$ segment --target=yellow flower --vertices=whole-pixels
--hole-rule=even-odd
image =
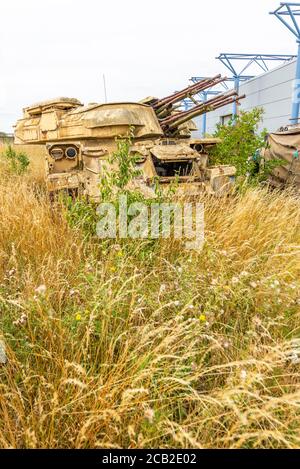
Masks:
[[[112,272],[116,272],[116,268],[115,267],[111,267],[110,270]]]
[[[76,321],[81,321],[82,317],[80,313],[77,313],[75,317]]]
[[[199,318],[200,322],[206,322],[207,320],[206,316],[203,314],[201,314]]]
[[[122,256],[123,258],[123,252],[121,251],[119,251],[117,255],[117,256],[121,258]]]

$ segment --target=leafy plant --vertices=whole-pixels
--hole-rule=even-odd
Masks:
[[[16,174],[20,175],[27,171],[28,167],[30,163],[28,156],[23,152],[19,152],[15,150],[12,146],[13,145],[8,145],[6,149],[3,154],[3,156],[4,160],[8,163],[10,171]]]
[[[63,203],[66,207],[66,218],[68,223],[71,228],[80,229],[83,234],[88,238],[96,233],[96,226],[98,219],[95,204],[88,201],[84,198],[78,198],[74,201],[71,197],[63,198]]]
[[[137,163],[139,156],[130,152],[133,133],[132,127],[128,136],[124,137],[120,137],[116,139],[117,149],[108,159],[108,165],[103,166],[103,173],[100,180],[99,186],[101,202],[111,203],[115,206],[117,215],[119,212],[119,195],[127,195],[128,204],[136,202],[146,202],[143,196],[140,192],[127,188],[128,184],[141,173],[137,168]],[[70,197],[63,201],[67,208],[67,218],[69,225],[73,228],[78,228],[88,237],[95,235],[97,222],[99,221],[96,204],[89,201],[85,198],[79,198],[73,201]]]
[[[258,155],[257,151],[265,146],[266,129],[262,132],[258,132],[258,127],[263,115],[264,110],[260,108],[256,108],[249,112],[242,112],[226,125],[218,124],[214,137],[221,138],[221,143],[216,146],[211,152],[210,159],[212,164],[229,164],[236,167],[238,176],[246,176],[255,177],[259,170],[259,161],[253,159],[253,155]]]
[[[125,137],[120,137],[116,139],[117,149],[110,157],[108,160],[108,167],[104,167],[103,175],[100,180],[100,192],[102,201],[110,201],[120,194],[129,193],[126,187],[133,179],[141,174],[137,167],[137,163],[139,159],[139,156],[131,152],[130,149],[132,143],[133,131],[134,130],[131,126],[129,134]],[[116,168],[112,171],[110,168]]]
[[[150,211],[150,207],[153,202],[157,204],[171,202],[178,186],[178,177],[177,175],[166,191],[162,190],[158,176],[154,181],[154,189],[153,198],[146,198],[144,194],[132,184],[133,180],[142,174],[137,165],[140,160],[140,155],[131,151],[133,132],[134,128],[131,128],[129,134],[124,137],[120,137],[116,139],[117,149],[103,164],[99,185],[100,202],[114,205],[117,218],[122,210],[121,205],[125,195],[127,207],[135,203],[142,203],[149,211],[149,229],[151,224]],[[63,204],[67,207],[67,212],[66,217],[71,227],[80,229],[84,234],[88,238],[95,236],[99,219],[97,212],[97,205],[85,198],[79,198],[75,200],[68,198],[66,202],[63,198]],[[132,214],[127,213],[127,220],[128,226],[136,214]],[[156,244],[150,241],[151,249]],[[171,216],[171,223],[173,223],[173,213]],[[148,249],[149,245],[142,247]]]

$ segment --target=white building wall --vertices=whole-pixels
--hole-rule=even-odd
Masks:
[[[276,130],[283,126],[285,126],[290,122],[292,102],[293,82],[295,78],[296,68],[296,60],[290,62],[241,84],[240,87],[240,95],[246,94],[246,98],[241,101],[240,110],[249,111],[256,107],[263,107],[265,111],[262,122],[260,126],[260,131],[264,128],[271,132]],[[207,114],[207,134],[213,134],[216,128],[216,124],[221,122],[223,117],[232,114],[233,105],[229,105]],[[201,136],[202,124],[202,116],[196,119],[197,126],[199,130],[193,136]]]

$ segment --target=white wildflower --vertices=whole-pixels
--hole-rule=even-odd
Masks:
[[[25,325],[27,321],[27,316],[24,312],[20,317],[20,318],[14,321],[13,320],[13,325],[18,326],[16,327],[20,326]]]
[[[248,277],[249,276],[249,272],[245,271],[243,271],[240,273],[240,277],[244,278],[242,277]]]
[[[72,297],[78,294],[79,294],[79,290],[71,289],[69,295],[70,293],[70,297]]]
[[[153,409],[149,408],[147,408],[144,413],[145,418],[149,421],[148,422],[152,424],[155,416],[155,413]]]
[[[35,289],[35,293],[37,293],[37,295],[41,295],[41,296],[45,295],[47,289],[46,285],[42,284],[44,285],[41,285]]]

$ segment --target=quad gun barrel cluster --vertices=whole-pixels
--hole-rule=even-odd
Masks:
[[[164,133],[169,136],[175,136],[178,132],[178,128],[187,122],[196,117],[232,103],[234,102],[238,102],[245,97],[245,95],[239,96],[237,92],[233,90],[223,93],[217,95],[205,102],[200,102],[195,99],[194,96],[221,83],[225,82],[228,78],[217,75],[212,78],[206,78],[178,92],[159,100],[153,100],[148,103],[152,106],[157,116]],[[190,109],[183,111],[179,111],[177,105],[185,99],[190,99],[194,106]]]

